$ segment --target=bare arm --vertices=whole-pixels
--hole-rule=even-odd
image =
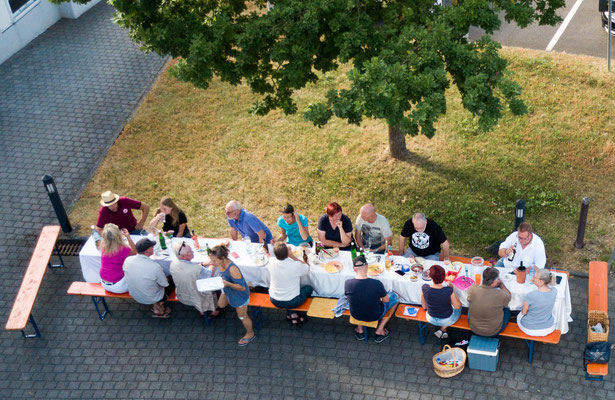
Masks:
[[[185,223],[179,225],[178,231],[176,236],[179,237],[183,237],[187,224]]]
[[[319,241],[325,246],[330,247],[345,247],[346,245],[341,242],[339,242],[331,240],[326,239],[325,232],[317,229]]]
[[[126,238],[129,246],[131,250],[130,255],[134,255],[137,254],[136,246],[135,245],[131,238],[130,234],[129,233],[126,229],[122,229],[121,231],[122,233]]]
[[[508,248],[502,248],[498,250],[498,256],[502,258],[506,258],[507,257],[511,254],[513,250],[513,246],[512,246]]]
[[[521,312],[522,315],[526,315],[529,309],[529,305],[526,300],[525,302],[524,300]]]
[[[448,239],[441,244],[441,255],[443,256],[443,260],[446,261],[450,260],[449,259],[450,253],[450,245],[448,241]]]
[[[399,237],[399,251],[401,256],[403,256],[405,252],[405,240],[406,238],[401,235]]]
[[[266,243],[266,239],[267,235],[265,231],[261,229],[257,233],[259,239],[259,243]]]
[[[280,236],[274,241],[279,242],[285,242],[287,238],[287,236],[286,232],[284,228],[280,228]]]
[[[240,291],[245,291],[245,287],[239,284],[233,283],[223,280],[224,286]],[[241,279],[242,276],[241,273],[237,267],[233,265],[233,266],[228,267],[230,268],[230,274],[233,278],[237,279]]]
[[[299,231],[300,234],[302,239],[306,241],[309,236],[309,233],[307,227],[303,226],[298,213],[295,211],[293,214],[295,218]]]
[[[451,303],[454,309],[458,309],[461,308],[462,305],[459,299],[455,293],[453,292],[451,295]]]
[[[138,230],[142,229],[144,225],[149,214],[149,212],[150,208],[148,204],[141,202],[141,207],[138,209],[142,211],[142,213],[141,218],[135,227],[135,229],[139,229]]]
[[[356,244],[358,248],[363,248],[362,236],[362,232],[358,229],[355,229],[355,244]]]
[[[427,309],[426,303],[424,297],[422,290],[421,291],[420,296],[421,304],[424,309]]]
[[[231,227],[229,230],[229,234],[232,240],[237,240],[238,238],[238,231],[234,228]]]

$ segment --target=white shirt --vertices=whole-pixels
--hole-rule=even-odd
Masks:
[[[508,248],[515,245],[516,252],[512,261],[509,261],[507,256],[503,258],[504,266],[515,268],[519,266],[521,261],[527,267],[537,266],[539,268],[544,268],[546,263],[546,254],[543,241],[536,233],[532,233],[532,241],[523,249],[518,238],[518,231],[515,231],[507,237],[505,241],[501,243],[499,249]]]
[[[376,213],[377,217],[375,221],[372,223],[366,221],[359,215],[356,220],[355,226],[357,230],[361,232],[363,245],[367,248],[368,237],[371,241],[371,249],[375,249],[381,246],[385,242],[385,238],[393,236],[389,222],[383,215]]]
[[[289,301],[296,297],[300,294],[300,280],[301,276],[306,275],[309,271],[308,266],[301,262],[293,260],[289,257],[284,260],[279,260],[273,257],[269,262],[268,267],[271,279],[270,280],[269,294],[271,298],[280,301]]]

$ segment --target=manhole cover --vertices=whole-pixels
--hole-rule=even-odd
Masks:
[[[85,243],[87,239],[85,238],[83,239],[59,239],[57,242],[57,248],[61,256],[77,256]]]

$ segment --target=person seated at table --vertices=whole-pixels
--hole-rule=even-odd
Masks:
[[[429,269],[429,276],[432,280],[432,284],[423,284],[420,296],[422,305],[426,310],[426,319],[430,324],[441,327],[433,334],[439,338],[445,339],[448,338],[447,328],[458,320],[461,314],[461,303],[454,291],[452,286],[443,286],[443,282],[445,278],[445,271],[443,267],[436,264]]]
[[[277,224],[280,229],[280,236],[275,241],[277,242],[286,241],[290,244],[297,246],[302,243],[308,243],[311,247],[313,240],[308,231],[308,219],[303,215],[298,214],[292,205],[286,204],[282,210],[282,215],[277,219]]]
[[[556,321],[554,315],[554,307],[557,294],[557,288],[548,286],[552,276],[549,271],[545,269],[538,269],[533,277],[532,282],[539,289],[525,294],[521,312],[517,315],[517,323],[520,329],[529,336],[546,336],[555,330],[556,326]]]
[[[124,293],[128,291],[128,288],[123,269],[123,264],[127,257],[136,254],[136,248],[127,229],[120,230],[116,224],[109,223],[105,225],[101,235],[102,239],[100,248],[101,254],[101,262],[100,275],[102,287],[106,290],[113,293]],[[128,245],[123,242],[125,237]]]
[[[238,240],[238,232],[243,237],[249,236],[252,243],[269,243],[272,239],[272,235],[269,229],[258,217],[246,210],[241,208],[240,203],[235,200],[230,200],[225,207],[225,212],[227,217],[227,221],[230,228],[230,236],[232,240]]]
[[[143,238],[135,244],[137,254],[126,258],[123,267],[124,275],[131,297],[138,303],[152,306],[153,317],[160,318],[169,318],[171,309],[164,305],[169,295],[174,289],[174,285],[170,284],[160,264],[148,258],[153,255],[155,243],[147,238]]]
[[[434,221],[425,217],[424,213],[415,213],[411,220],[406,221],[400,235],[399,242],[399,252],[406,257],[422,257],[428,260],[433,260],[438,261],[441,253],[445,264],[448,264],[450,247],[449,243],[441,227]],[[405,240],[409,237],[409,247],[404,253],[405,247]]]
[[[482,276],[482,283],[480,286],[472,285],[469,289],[467,298],[469,305],[468,317],[470,329],[476,334],[482,336],[496,336],[504,330],[510,319],[511,314],[511,310],[507,307],[511,299],[511,294],[499,277],[499,271],[495,268],[491,267],[484,270]]]
[[[125,197],[121,197],[109,191],[107,191],[101,194],[101,199],[100,203],[102,207],[99,210],[99,216],[95,228],[100,234],[107,223],[113,223],[121,229],[126,229],[132,234],[138,235],[143,227],[149,213],[149,205],[143,202]],[[141,210],[141,217],[138,223],[131,210]]]
[[[311,296],[313,288],[308,285],[301,287],[300,282],[301,277],[307,275],[310,269],[309,265],[297,259],[287,245],[281,241],[274,244],[273,252],[276,258],[269,261],[268,266],[270,274],[270,281],[269,294],[272,304],[279,308],[283,308],[287,310],[287,319],[293,326],[304,322],[305,317],[291,310],[298,307],[305,302],[307,298]]]
[[[389,222],[383,215],[377,213],[376,209],[373,205],[368,203],[362,206],[356,220],[355,227],[355,237],[358,247],[380,254],[385,252],[392,241],[392,233]]]
[[[546,263],[546,254],[544,244],[542,240],[538,235],[534,233],[531,224],[527,222],[524,222],[519,225],[517,230],[511,234],[500,244],[498,254],[501,257],[495,265],[497,267],[506,267],[515,268],[519,266],[522,261],[525,267],[535,266],[535,269],[544,268]]]
[[[385,315],[392,307],[394,312],[398,302],[398,295],[394,292],[387,292],[382,283],[378,280],[370,278],[367,276],[368,264],[364,256],[358,256],[353,259],[353,268],[357,277],[345,281],[344,291],[349,303],[350,313],[352,317],[360,321],[369,322],[378,320],[375,342],[380,343],[389,337],[390,331],[385,326],[391,317]],[[356,339],[360,341],[364,340],[363,330],[365,327],[361,326],[357,326],[354,331]]]
[[[173,201],[170,197],[163,197],[160,202],[160,206],[155,213],[155,217],[151,220],[149,225],[151,229],[155,229],[160,222],[164,222],[162,229],[165,233],[172,232],[174,237],[181,237],[190,238],[191,236],[190,231],[187,225],[187,219],[185,214]]]
[[[222,245],[218,245],[211,248],[210,258],[212,265],[216,268],[220,270],[224,285],[223,292],[218,301],[219,307],[223,308],[230,304],[230,306],[236,309],[238,317],[246,330],[245,334],[238,342],[239,346],[246,346],[256,337],[251,319],[248,315],[247,309],[250,299],[250,290],[239,268],[228,258],[229,254],[228,248]]]
[[[319,240],[325,248],[337,247],[341,250],[350,250],[350,246],[352,239],[352,223],[349,217],[342,213],[342,208],[337,202],[332,202],[327,205],[325,214],[320,217],[317,227],[318,237]]]
[[[196,281],[200,278],[201,268],[201,264],[191,262],[194,257],[194,253],[189,244],[182,240],[174,244],[174,250],[177,258],[171,262],[170,269],[171,275],[176,288],[176,296],[181,303],[186,305],[195,307],[201,315],[208,311],[212,311],[212,316],[217,316],[215,298],[212,292],[203,293],[199,292],[196,285]]]

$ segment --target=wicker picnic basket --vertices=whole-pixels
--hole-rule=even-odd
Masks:
[[[593,310],[588,312],[588,339],[588,343],[595,342],[603,342],[608,341],[609,327],[609,318],[607,312]],[[605,331],[604,333],[593,332],[590,328],[598,323],[600,323],[603,327]]]
[[[466,360],[466,352],[462,349],[457,347],[451,348],[449,345],[445,345],[442,351],[434,355],[432,359],[435,373],[442,378],[450,378],[462,372],[465,366]]]

